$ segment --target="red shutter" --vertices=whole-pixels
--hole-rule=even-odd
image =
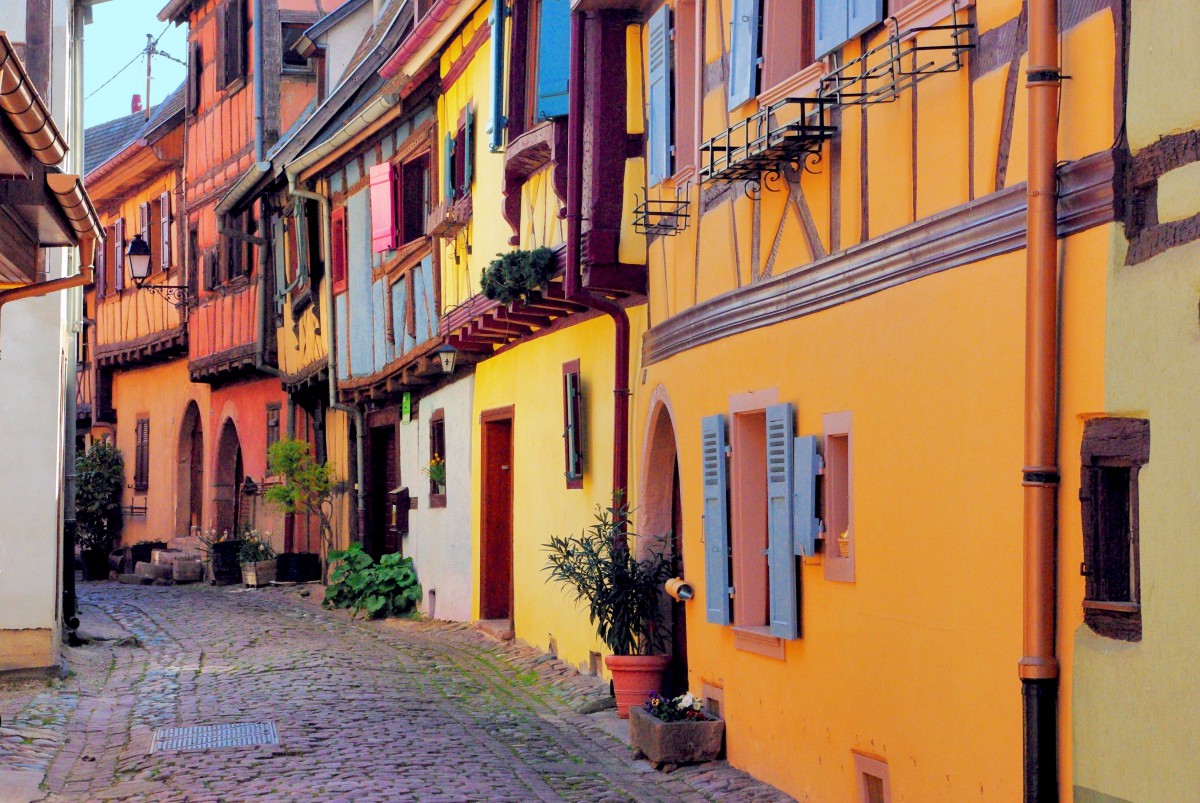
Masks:
[[[370,170],[370,193],[372,236],[372,252],[377,253],[394,249],[396,245],[395,204],[395,171],[390,161],[373,166]]]
[[[114,226],[114,287],[116,292],[121,292],[125,287],[125,222],[122,218],[117,220]]]
[[[170,235],[170,224],[171,220],[170,207],[170,192],[165,192],[160,195],[159,206],[161,267],[163,271],[167,271],[171,268]]]
[[[332,288],[335,293],[345,291],[347,284],[345,208],[340,206],[332,212],[330,236],[331,240],[331,265]]]

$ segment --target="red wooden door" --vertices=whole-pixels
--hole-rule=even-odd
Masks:
[[[482,517],[481,549],[481,619],[512,619],[513,575],[512,496],[513,491],[512,464],[512,409],[502,410],[485,413],[482,420],[482,465],[483,469],[481,509]]]

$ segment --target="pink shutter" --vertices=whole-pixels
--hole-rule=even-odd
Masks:
[[[372,251],[376,253],[394,249],[396,245],[394,168],[390,162],[374,165],[370,170],[370,194],[372,229]]]

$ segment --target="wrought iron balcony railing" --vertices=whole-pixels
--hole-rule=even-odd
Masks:
[[[837,130],[830,120],[830,111],[836,103],[835,99],[823,97],[786,98],[763,109],[700,145],[701,162],[699,174],[701,181],[747,181],[757,185],[764,173],[779,175],[787,165],[803,166],[809,159],[818,159],[824,142],[834,136]]]

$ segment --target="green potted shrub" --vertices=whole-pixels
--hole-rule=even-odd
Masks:
[[[108,579],[108,554],[119,539],[123,522],[121,498],[125,478],[122,453],[109,442],[101,440],[93,444],[91,448],[77,458],[76,471],[76,507],[77,537],[81,550],[81,560],[85,580]]]
[[[577,536],[552,536],[545,548],[548,554],[547,570],[550,580],[563,584],[573,593],[576,602],[586,601],[590,620],[596,627],[598,636],[612,652],[604,661],[612,674],[619,718],[628,718],[631,707],[643,704],[653,691],[659,688],[670,657],[661,654],[666,642],[664,609],[660,606],[660,589],[673,574],[671,564],[661,549],[651,549],[645,558],[638,560],[630,548],[629,539],[639,537],[627,531],[628,508],[618,501],[610,508],[597,508],[594,523]]]
[[[508,304],[518,300],[528,301],[534,293],[546,288],[557,267],[554,251],[548,248],[541,247],[533,250],[517,250],[501,253],[482,271],[480,280],[481,290],[486,298]]]
[[[269,542],[269,533],[264,537],[256,530],[242,531],[239,537],[238,561],[240,566],[243,585],[256,588],[268,585],[276,578],[276,552]]]
[[[268,472],[279,477],[281,482],[268,488],[265,494],[266,500],[282,512],[316,517],[319,523],[321,558],[322,563],[320,575],[324,580],[333,541],[333,519],[334,499],[343,486],[336,482],[332,467],[327,463],[318,463],[311,454],[311,448],[304,440],[285,438],[271,445],[268,451]],[[289,565],[295,558],[289,557]]]

